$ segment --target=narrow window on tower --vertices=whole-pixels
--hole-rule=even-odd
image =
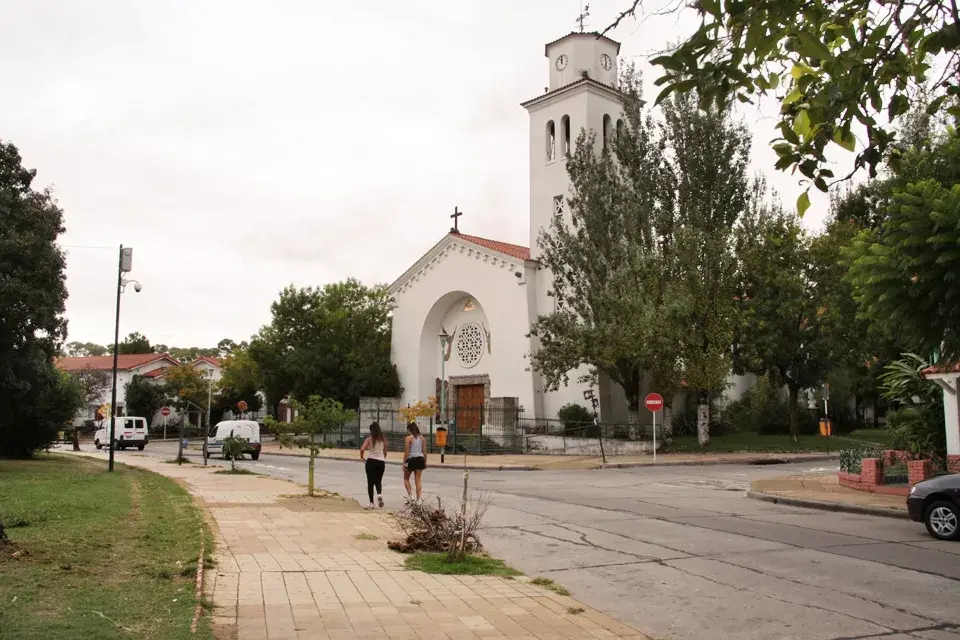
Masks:
[[[555,216],[559,216],[563,214],[564,210],[564,200],[562,195],[558,195],[553,197],[553,212]]]
[[[570,119],[568,115],[564,115],[561,119],[562,150],[562,152],[565,157],[569,157],[571,153],[571,130]]]
[[[555,161],[556,134],[555,123],[551,119],[546,126],[546,158],[547,162]]]
[[[616,126],[616,133],[617,137],[621,136],[624,130],[625,125],[623,120],[618,118]]]
[[[612,141],[612,122],[611,118],[608,114],[604,114],[603,119],[603,149],[607,150],[609,145]]]

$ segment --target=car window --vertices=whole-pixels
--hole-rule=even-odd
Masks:
[[[124,429],[133,429],[134,427],[134,421],[131,419],[125,419],[124,422]]]

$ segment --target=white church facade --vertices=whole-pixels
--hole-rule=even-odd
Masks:
[[[598,148],[611,136],[623,113],[617,86],[618,42],[589,33],[571,33],[545,46],[550,78],[547,92],[522,104],[529,114],[530,184],[530,243],[528,247],[467,235],[455,227],[389,287],[394,303],[391,357],[399,372],[404,404],[439,395],[441,376],[447,380],[447,406],[474,406],[493,403],[517,404],[528,418],[555,418],[560,407],[572,402],[588,406],[583,397],[588,385],[576,382],[581,372],[571,372],[570,384],[554,392],[545,391],[539,374],[532,370],[527,356],[536,349],[536,339],[528,336],[537,315],[554,311],[550,272],[537,269],[538,237],[558,211],[570,219],[565,207],[570,187],[565,162],[581,129],[596,130]],[[626,422],[626,407],[620,387],[602,380],[594,393],[600,401],[601,419]]]

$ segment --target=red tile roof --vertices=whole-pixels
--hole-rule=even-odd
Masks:
[[[57,359],[55,364],[60,370],[67,371],[96,370],[111,370],[113,366],[113,355],[82,357],[66,357]],[[166,354],[148,353],[150,354],[122,354],[118,356],[118,370],[132,370],[162,359],[173,364],[179,364]]]
[[[521,260],[527,261],[531,260],[530,248],[523,246],[498,241],[455,232],[450,232],[452,236]]]
[[[221,360],[218,358],[207,356],[201,356],[191,364],[196,364],[200,362],[205,362],[214,366],[219,367],[221,366]]]
[[[142,377],[149,378],[157,378],[161,377],[166,374],[170,367],[162,367],[142,374]]]
[[[922,375],[953,373],[960,373],[960,361],[956,362],[938,364],[927,368],[922,371]]]

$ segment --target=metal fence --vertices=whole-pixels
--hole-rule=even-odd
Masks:
[[[652,438],[652,425],[632,425],[617,423],[573,423],[556,420],[525,418],[523,408],[501,407],[453,407],[448,409],[448,419],[445,424],[435,416],[418,418],[417,422],[431,453],[440,453],[436,438],[437,428],[443,425],[447,428],[446,453],[479,455],[506,454],[599,455],[602,449],[608,455],[625,455],[649,452]],[[358,448],[369,432],[369,424],[375,421],[380,425],[391,451],[402,451],[407,430],[406,420],[399,411],[389,408],[373,408],[360,411],[356,420],[318,437],[319,441],[331,446],[342,448]],[[658,439],[663,435],[659,424],[656,429]]]

